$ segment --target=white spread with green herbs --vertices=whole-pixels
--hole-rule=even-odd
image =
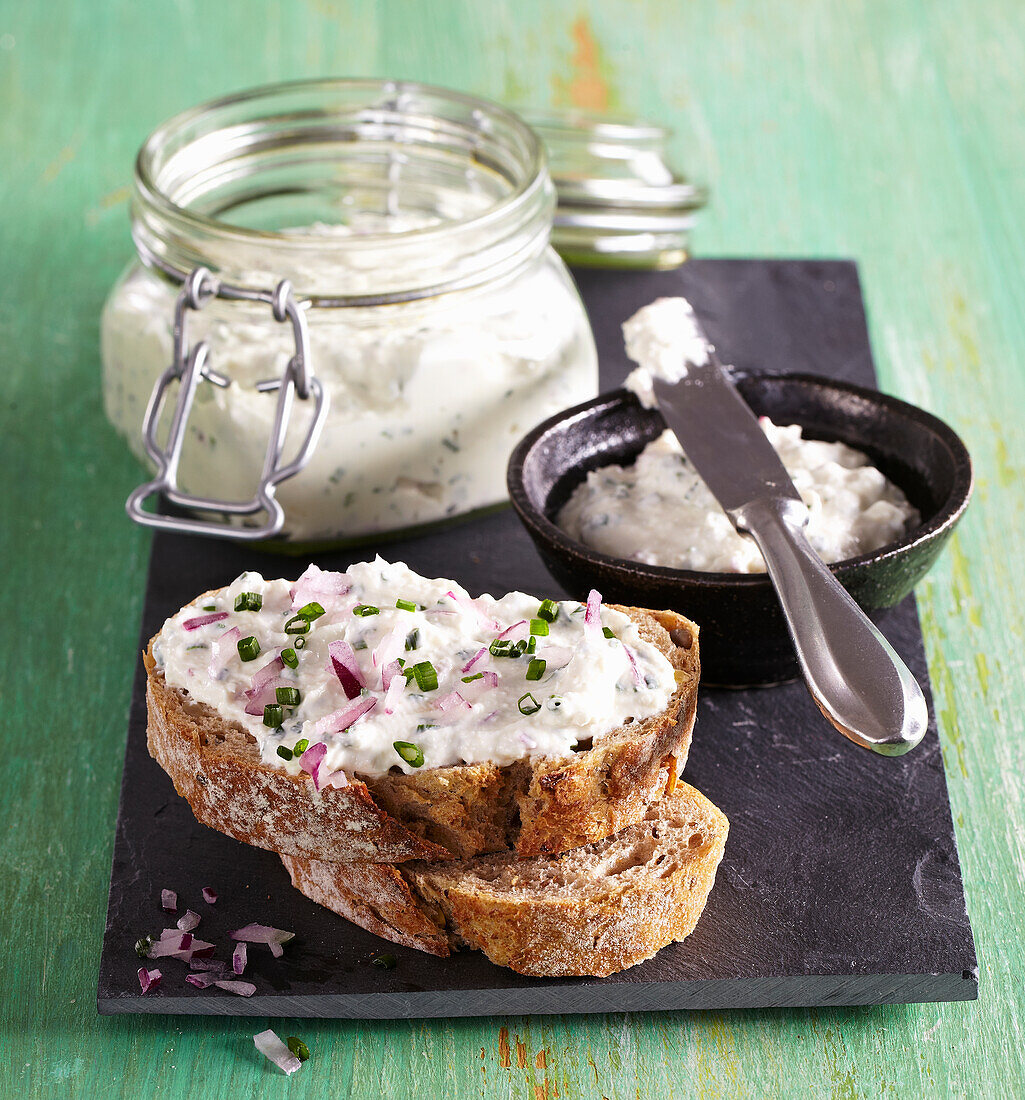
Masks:
[[[686,298],[659,298],[637,311],[622,325],[626,354],[639,365],[626,377],[625,386],[636,393],[644,407],[653,408],[657,404],[652,387],[653,377],[674,383],[687,376],[689,366],[703,366],[708,360],[707,344],[698,327],[694,312]]]
[[[752,538],[739,534],[682,450],[673,432],[667,431],[646,446],[632,466],[608,466],[589,472],[559,514],[558,525],[574,539],[611,556],[678,569],[742,573],[765,572],[764,562]],[[811,516],[805,534],[823,561],[833,562],[870,552],[894,541],[919,522],[919,515],[903,494],[860,452],[843,444],[804,439],[799,425],[777,426],[763,416],[758,422],[782,460]]]
[[[245,727],[258,740],[263,761],[294,773],[309,771],[317,785],[346,783],[346,776],[489,761],[502,765],[533,755],[566,757],[580,741],[597,740],[631,718],[638,721],[663,711],[675,689],[674,669],[625,614],[602,607],[595,591],[586,603],[544,600],[518,592],[472,599],[455,581],[423,578],[404,565],[377,559],[333,574],[311,566],[297,582],[266,580],[258,573],[245,573],[225,589],[193,602],[164,624],[152,652],[168,683]]]

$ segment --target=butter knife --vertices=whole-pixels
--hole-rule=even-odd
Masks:
[[[780,603],[807,687],[824,716],[852,742],[884,755],[898,756],[917,746],[927,729],[928,711],[923,692],[906,665],[813,550],[804,533],[809,514],[782,463],[709,343],[707,363],[689,364],[686,377],[671,383],[655,377],[653,387],[660,411],[691,461],[738,531],[752,535],[761,552]]]

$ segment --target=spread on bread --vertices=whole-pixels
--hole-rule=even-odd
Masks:
[[[257,573],[245,573],[226,588],[199,598],[168,620],[153,643],[153,656],[167,683],[243,726],[258,742],[262,761],[292,774],[310,773],[316,786],[344,786],[354,773],[370,776],[483,761],[504,765],[532,756],[568,757],[580,742],[598,743],[607,732],[662,712],[676,689],[673,665],[626,614],[603,606],[595,591],[585,604],[545,600],[517,592],[473,599],[455,581],[423,578],[404,565],[377,559],[334,574],[312,566],[295,582],[265,579]]]

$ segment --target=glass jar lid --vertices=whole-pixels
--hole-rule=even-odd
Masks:
[[[519,113],[543,140],[548,152],[550,174],[558,195],[551,242],[568,262],[589,266],[628,266],[665,268],[679,265],[688,257],[690,232],[698,212],[707,202],[707,191],[676,171],[667,161],[666,145],[672,131],[664,127],[643,121],[610,118],[575,109],[538,111],[523,108]]]

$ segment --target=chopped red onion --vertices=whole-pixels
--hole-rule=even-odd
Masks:
[[[475,655],[463,666],[461,670],[464,674],[469,672],[476,663],[488,653],[488,647],[481,647]]]
[[[330,714],[313,723],[308,732],[310,735],[319,737],[327,733],[333,733],[340,732],[348,728],[377,705],[377,698],[372,696],[361,696],[348,706]]]
[[[407,684],[404,676],[399,674],[401,670],[397,662],[394,662],[394,670],[391,674],[384,698],[384,708],[386,714],[391,714],[404,693]]]
[[[537,747],[537,743],[524,732],[520,732],[518,735],[519,739],[525,747],[531,750]]]
[[[591,589],[586,602],[585,617],[585,630],[592,636],[602,636],[602,628],[600,610],[602,597],[597,590]]]
[[[164,929],[160,938],[152,944],[148,956],[152,958],[163,957],[172,957],[190,963],[195,956],[207,956],[213,954],[214,944],[194,938],[191,933],[181,931],[177,929]]]
[[[497,710],[492,712],[482,719],[482,723],[486,723],[490,722],[498,716],[499,712]]]
[[[216,891],[209,887],[204,887],[202,890],[202,895],[205,901],[210,905],[217,903],[218,895]]]
[[[258,670],[252,678],[250,687],[245,693],[247,697],[258,694],[265,686],[271,682],[284,667],[283,659],[278,655],[273,660],[269,661]]]
[[[359,695],[361,689],[367,687],[364,677],[352,648],[348,643],[342,640],[336,640],[329,643],[329,670],[333,670],[340,682],[347,699],[354,699]]]
[[[574,655],[574,650],[568,647],[558,646],[547,646],[537,654],[545,659],[547,668],[551,670],[562,668],[568,664]]]
[[[397,627],[385,635],[373,652],[372,659],[374,667],[382,671],[382,688],[386,690],[390,681],[390,677],[385,682],[385,671],[393,665],[397,666],[397,660],[404,651],[406,632],[402,627]]]
[[[217,980],[214,973],[188,973],[185,978],[186,982],[199,988],[204,989],[214,984]]]
[[[392,682],[396,676],[400,674],[402,668],[397,658],[384,666],[382,670],[382,687],[387,693]]]
[[[457,691],[452,691],[436,701],[436,707],[443,712],[453,711],[458,709],[471,710],[473,706]]]
[[[327,610],[331,610],[332,605],[337,603],[338,598],[346,594],[351,589],[351,582],[346,574],[322,570],[312,563],[300,577],[291,591],[292,601],[292,609],[296,610],[313,601],[320,602]]]
[[[250,688],[243,693],[246,700],[245,713],[255,716],[262,716],[266,705],[276,703],[276,688],[286,686],[294,686],[279,675],[285,664],[279,656],[270,661],[257,672],[252,679]]]
[[[247,947],[245,942],[238,942],[234,950],[232,957],[232,967],[233,971],[237,976],[243,973],[247,963]]]
[[[321,781],[321,787],[330,786],[336,789],[340,789],[349,786],[349,781],[343,769],[337,769]]]
[[[208,671],[211,678],[216,679],[233,654],[237,652],[237,644],[241,637],[240,628],[236,626],[226,631],[211,643],[211,659],[208,667]]]
[[[458,594],[450,590],[445,594],[454,601],[461,610],[473,614],[481,623],[485,629],[496,630],[500,625],[482,611],[475,600],[471,599],[467,594]]]
[[[150,990],[158,987],[162,979],[162,972],[158,969],[148,970],[145,968],[138,969],[138,977],[143,995]]]
[[[527,620],[521,620],[508,627],[499,634],[495,640],[501,640],[522,628],[528,625]]]
[[[633,654],[629,647],[624,644],[623,648],[628,658],[630,665],[633,679],[636,686],[644,686],[644,680]]]
[[[227,618],[229,613],[225,611],[208,614],[186,620],[182,623],[182,628],[186,631],[193,631],[207,625]]]
[[[214,972],[222,972],[225,968],[225,963],[220,960],[201,958],[192,958],[189,963],[190,967],[193,971]]]
[[[299,1058],[291,1052],[286,1045],[273,1030],[269,1029],[261,1033],[254,1035],[254,1043],[257,1049],[282,1070],[286,1075],[290,1075],[300,1069],[302,1064]]]
[[[300,768],[312,777],[315,789],[319,790],[319,773],[322,762],[327,750],[327,745],[323,742],[316,742],[308,747],[299,758]]]
[[[175,891],[165,889],[161,891],[161,907],[168,912],[175,912],[177,909],[177,895]]]
[[[217,987],[244,997],[251,997],[256,991],[256,987],[252,982],[229,980],[216,980],[213,984]]]
[[[191,910],[187,910],[185,914],[178,920],[177,927],[184,932],[189,933],[200,924],[201,919],[199,914]]]
[[[232,939],[255,943],[263,943],[269,945],[273,957],[279,957],[284,953],[281,945],[288,942],[294,938],[294,933],[258,924],[250,924],[241,929],[228,933]]]

